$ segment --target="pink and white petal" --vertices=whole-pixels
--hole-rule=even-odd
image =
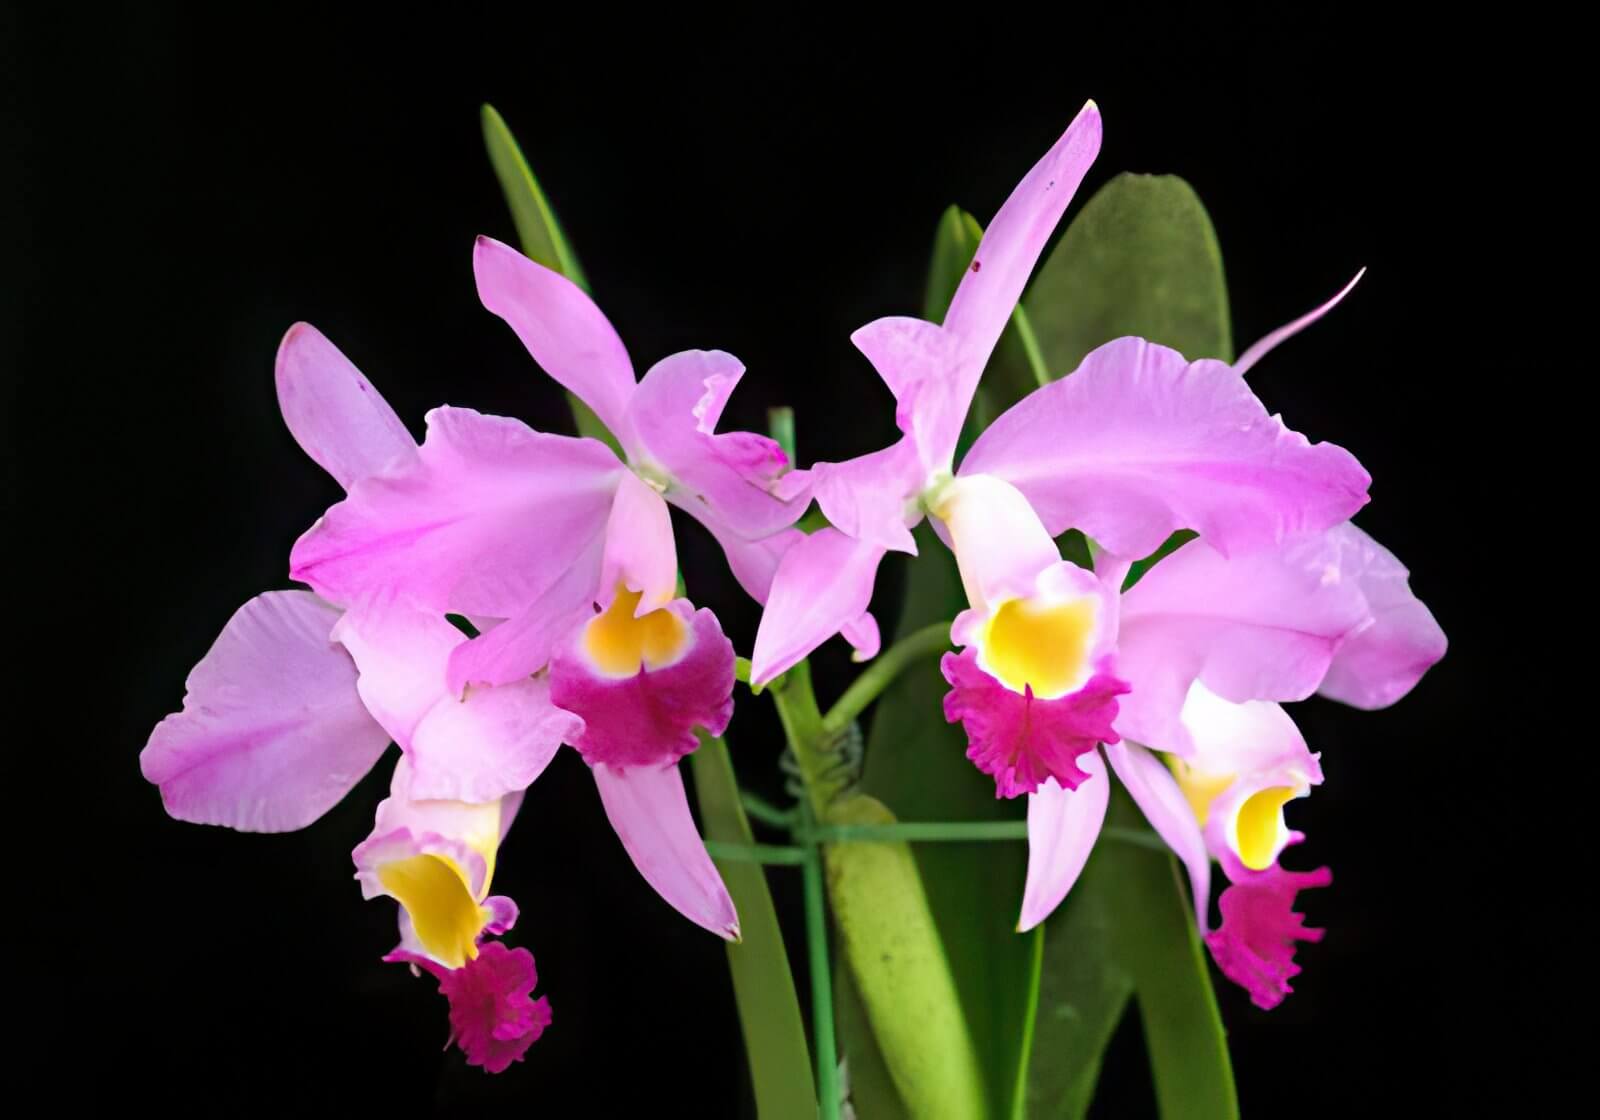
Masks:
[[[1101,830],[1108,802],[1109,784],[1100,755],[1092,752],[1082,757],[1082,766],[1087,775],[1074,790],[1063,789],[1052,777],[1040,785],[1028,798],[1028,827],[1029,855],[1026,884],[1017,932],[1024,932],[1036,926],[1054,911],[1078,879]]]
[[[671,481],[668,493],[679,506],[704,523],[715,523],[743,538],[759,539],[792,525],[804,511],[809,499],[803,492],[781,500],[776,493],[776,483],[790,468],[789,460],[775,440],[747,432],[715,433],[726,400],[743,375],[744,366],[736,357],[721,351],[694,350],[671,355],[650,368],[629,405],[629,421],[639,443],[629,454],[662,468]]]
[[[634,445],[627,410],[636,386],[632,363],[616,331],[590,297],[566,277],[534,262],[512,247],[481,235],[475,244],[473,262],[479,297],[486,308],[507,322],[541,368],[556,381],[584,401],[626,448]]]
[[[562,744],[581,735],[583,721],[551,704],[547,680],[527,678],[496,687],[472,688],[463,699],[447,686],[446,671],[452,651],[467,639],[445,619],[398,604],[346,613],[334,635],[350,652],[360,669],[359,689],[367,707],[404,749],[412,769],[411,796],[419,799],[487,802],[524,788],[539,776]]]
[[[707,852],[690,813],[681,775],[676,765],[616,768],[598,763],[592,768],[607,816],[637,869],[662,898],[692,922],[726,939],[739,940],[737,910]]]
[[[1182,709],[1182,718],[1193,745],[1193,753],[1185,759],[1204,774],[1260,778],[1254,786],[1316,784],[1322,780],[1320,766],[1293,720],[1279,704],[1264,701],[1228,702],[1197,681],[1192,687]]]
[[[1122,706],[1117,727],[1125,736],[1156,749],[1187,755],[1190,747],[1177,715],[1196,679],[1229,701],[1303,699],[1317,689],[1345,638],[1365,625],[1369,613],[1357,582],[1342,573],[1340,547],[1329,535],[1317,533],[1264,551],[1226,557],[1202,540],[1191,541],[1153,567],[1122,599],[1118,669],[1134,688]]]
[[[969,603],[976,609],[989,611],[1008,599],[1030,597],[1041,573],[1061,563],[1060,551],[1023,495],[1009,483],[989,475],[974,474],[955,479],[941,491],[934,514],[948,532]],[[1091,583],[1095,578],[1085,573]]]
[[[1105,751],[1113,770],[1155,831],[1184,864],[1189,875],[1197,927],[1203,935],[1207,930],[1211,866],[1211,858],[1195,815],[1172,773],[1153,753],[1137,744],[1125,742],[1106,745]]]
[[[867,612],[878,567],[885,549],[853,538],[831,527],[819,530],[791,547],[781,559],[758,629],[752,656],[751,683],[765,684],[800,661],[829,638],[855,623]]]
[[[390,894],[380,875],[383,865],[423,854],[450,858],[465,875],[467,892],[475,899],[484,898],[489,887],[493,856],[499,845],[502,817],[500,800],[477,804],[419,798],[410,761],[404,757],[397,762],[391,781],[390,795],[378,804],[373,831],[351,852],[365,899]]]
[[[966,755],[982,771],[996,779],[996,797],[1008,798],[1035,791],[1050,778],[1069,790],[1077,788],[1088,776],[1079,761],[1091,755],[1099,743],[1118,741],[1113,727],[1119,697],[1128,687],[1111,672],[1109,657],[1095,663],[1093,674],[1079,689],[1055,699],[1040,699],[1030,687],[1020,694],[985,672],[975,647],[958,654],[946,653],[941,660],[941,671],[952,688],[944,697],[943,710],[948,723],[961,722],[970,742]]]
[[[301,448],[347,490],[357,479],[381,473],[391,465],[413,460],[418,452],[414,439],[385,400],[344,354],[313,326],[303,322],[292,325],[280,344],[275,365],[277,395],[284,420]]]
[[[643,664],[631,677],[614,677],[594,668],[582,648],[583,634],[577,631],[572,642],[552,659],[549,681],[551,701],[582,720],[582,731],[569,741],[590,764],[618,768],[667,766],[697,747],[696,727],[716,736],[724,733],[732,713],[736,654],[711,610],[694,610],[687,600],[678,600],[666,608],[678,616],[684,626],[687,645],[671,663],[656,669]]]
[[[557,646],[582,622],[592,617],[601,586],[600,573],[605,536],[593,539],[589,546],[542,596],[521,613],[452,648],[447,669],[447,683],[450,694],[461,696],[469,684],[505,685],[528,677],[545,667]]]
[[[175,819],[260,832],[288,831],[308,826],[344,797],[379,759],[391,737],[367,712],[357,691],[357,670],[349,655],[329,638],[340,612],[306,591],[277,591],[258,596],[240,607],[187,679],[183,709],[157,724],[139,758],[143,776],[160,787],[165,808]]]
[[[1227,364],[1208,360],[1189,363],[1176,351],[1135,338],[1121,338],[1092,350],[1074,374],[1034,391],[988,426],[962,463],[960,474],[990,473],[1010,481],[1027,497],[1052,535],[1074,526],[1111,552],[1127,557],[1148,556],[1177,528],[1193,529],[1226,555],[1270,547],[1294,535],[1326,529],[1346,519],[1367,500],[1368,474],[1348,451],[1328,443],[1312,444],[1268,412]]]
[[[293,546],[290,574],[335,601],[349,605],[365,599],[399,595],[434,611],[514,618],[556,583],[603,532],[623,467],[601,442],[540,433],[515,420],[445,406],[428,413],[428,433],[414,466],[382,476],[363,479]]]
[[[662,607],[674,599],[677,583],[677,560],[674,535],[668,508],[661,495],[631,471],[625,471],[621,476],[607,523],[600,581],[594,601],[608,607],[619,583],[631,591],[642,593],[635,612],[638,617]]]
[[[916,545],[909,529],[921,519],[913,504],[926,483],[926,473],[918,459],[915,440],[908,436],[886,448],[839,463],[816,463],[809,472],[813,495],[832,526],[844,534],[880,548],[916,554]]]
[[[1352,580],[1364,596],[1372,622],[1349,638],[1338,650],[1319,690],[1322,695],[1367,710],[1385,707],[1406,695],[1428,669],[1445,655],[1448,642],[1434,616],[1410,589],[1408,571],[1392,553],[1352,523],[1332,529],[1330,536],[1340,547],[1343,579]]]
[[[1364,276],[1366,269],[1362,268],[1336,295],[1310,312],[1274,330],[1252,345],[1233,364],[1234,371],[1241,377],[1245,376],[1253,366],[1279,345],[1313,324],[1339,304]]]

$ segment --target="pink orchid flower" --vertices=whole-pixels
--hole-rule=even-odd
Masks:
[[[775,493],[789,462],[774,441],[755,434],[715,432],[723,407],[744,371],[741,362],[721,351],[687,351],[661,360],[637,383],[623,343],[598,307],[572,282],[495,240],[479,238],[473,263],[482,303],[508,323],[543,369],[592,408],[624,448],[622,460],[600,441],[540,433],[515,420],[449,407],[429,412],[427,436],[413,460],[358,484],[293,548],[291,573],[333,601],[384,604],[404,619],[458,612],[480,622],[485,633],[448,653],[448,688],[471,698],[480,686],[548,688],[551,702],[583,721],[569,741],[592,768],[608,817],[638,869],[667,902],[698,924],[729,939],[739,936],[735,910],[694,826],[676,761],[697,746],[696,727],[720,735],[731,716],[735,656],[714,615],[676,596],[677,565],[669,502],[702,522],[720,542],[737,579],[758,602],[766,599],[780,556],[803,535],[790,528],[807,503],[805,481]],[[483,801],[512,787],[486,781],[468,797],[434,791],[428,795]],[[360,618],[382,616],[369,605]]]
[[[181,820],[270,833],[307,827],[333,806],[372,768],[393,738],[404,750],[373,835],[353,852],[365,896],[388,894],[400,901],[401,953],[427,961],[448,990],[471,989],[476,999],[515,1003],[533,965],[529,952],[495,947],[497,966],[478,965],[480,938],[509,930],[517,914],[511,899],[487,895],[496,852],[521,800],[520,789],[534,779],[564,740],[579,735],[583,721],[551,705],[547,683],[530,681],[477,692],[463,703],[445,683],[449,654],[466,637],[444,619],[393,609],[345,612],[307,591],[273,591],[253,598],[232,617],[211,649],[190,674],[183,709],[159,723],[140,757],[144,776],[159,786],[168,813]],[[343,354],[311,326],[299,323],[285,335],[275,366],[279,402],[287,424],[302,448],[346,488],[416,458],[417,446],[384,400]],[[475,1063],[494,1069],[505,1046],[497,1041],[492,1061],[467,1025],[456,1023],[455,1034]],[[517,1035],[519,1058],[538,1031]]]
[[[1121,598],[1118,671],[1130,686],[1113,721],[1121,739],[1083,758],[1089,777],[1070,790],[1052,780],[1042,785],[1029,801],[1030,861],[1019,929],[1032,928],[1057,906],[1080,874],[1103,820],[1109,793],[1106,760],[1155,829],[1188,868],[1198,925],[1220,967],[1266,1009],[1289,993],[1295,941],[1320,939],[1292,910],[1296,891],[1330,882],[1329,871],[1287,872],[1277,862],[1286,847],[1304,838],[1284,822],[1284,805],[1322,782],[1321,765],[1280,703],[1316,693],[1365,709],[1382,708],[1404,696],[1445,653],[1446,638],[1431,614],[1410,590],[1407,571],[1392,554],[1351,523],[1316,534],[1293,538],[1277,548],[1227,557],[1201,538],[1190,542],[1156,565]],[[1223,925],[1208,929],[1211,860],[1218,860],[1231,883],[1222,896]],[[1112,562],[1101,573],[1119,587],[1127,566]]]

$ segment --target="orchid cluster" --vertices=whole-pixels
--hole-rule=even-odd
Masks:
[[[967,756],[1003,799],[1027,797],[1028,868],[1017,929],[1035,928],[1069,895],[1102,829],[1114,775],[1188,872],[1195,922],[1219,969],[1268,1009],[1289,994],[1297,942],[1321,937],[1295,911],[1297,891],[1329,883],[1329,869],[1289,870],[1280,861],[1302,836],[1285,823],[1285,806],[1323,781],[1319,761],[1282,705],[1318,694],[1364,709],[1402,698],[1445,651],[1445,638],[1397,559],[1349,520],[1367,502],[1368,474],[1347,450],[1307,439],[1261,405],[1245,375],[1276,346],[1327,313],[1352,287],[1228,361],[1194,359],[1137,336],[1112,339],[996,417],[957,458],[979,383],[1044,249],[1100,148],[1101,115],[1091,102],[1009,196],[986,230],[942,320],[879,318],[851,335],[894,397],[898,441],[852,460],[797,468],[773,437],[717,429],[744,365],[723,350],[690,350],[661,359],[640,377],[608,319],[574,280],[497,241],[479,237],[472,256],[479,296],[551,378],[589,407],[612,441],[539,432],[517,420],[445,405],[428,413],[420,445],[370,382],[313,326],[292,326],[278,351],[275,380],[284,419],[299,444],[346,492],[292,547],[289,575],[309,590],[268,591],[243,605],[189,676],[183,710],[157,725],[140,761],[173,818],[249,831],[303,829],[329,810],[397,743],[390,793],[352,857],[363,895],[399,903],[399,944],[383,958],[431,973],[449,1000],[452,1036],[473,1064],[499,1072],[521,1057],[552,1021],[529,950],[504,945],[518,907],[493,889],[497,853],[524,795],[564,743],[589,765],[608,819],[639,873],[680,914],[721,938],[739,940],[739,914],[694,821],[677,762],[730,724],[737,678],[772,686],[836,634],[864,661],[879,655],[879,630],[868,604],[887,552],[917,553],[911,530],[925,519],[955,558],[968,607],[949,626],[942,714],[965,731]],[[746,667],[713,614],[683,595],[669,507],[675,506],[713,534],[737,583],[765,609]],[[1074,529],[1091,543],[1091,567],[1064,558],[1058,540]],[[1227,879],[1216,927],[1210,921],[1213,862]]]

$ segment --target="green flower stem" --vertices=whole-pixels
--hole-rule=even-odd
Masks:
[[[774,827],[790,830],[794,828],[797,818],[797,809],[782,809],[747,791],[741,791],[740,799],[747,816]]]
[[[836,758],[827,748],[830,737],[815,699],[808,662],[802,661],[769,685],[788,742],[796,759],[814,818],[826,818],[830,803],[849,782],[835,767]]]
[[[748,844],[729,841],[705,841],[708,852],[715,858],[772,865],[797,866],[805,863],[808,849],[824,843],[917,842],[976,842],[1026,839],[1026,822],[904,822],[884,825],[814,825],[796,830],[797,845]],[[1102,828],[1101,839],[1164,852],[1166,846],[1154,833],[1138,828],[1112,827]],[[794,823],[787,815],[768,823]]]
[[[706,839],[704,843],[708,854],[715,859],[771,865],[799,866],[805,863],[808,857],[806,847],[786,845],[746,844],[733,841],[718,841]]]
[[[910,664],[923,657],[939,653],[950,648],[950,622],[940,621],[912,633],[892,646],[873,661],[849,687],[823,719],[824,730],[831,734],[843,732],[884,690]]]
[[[812,991],[813,1033],[820,1120],[840,1120],[840,1093],[832,991],[832,971],[829,961],[828,936],[825,908],[822,863],[819,847],[812,845],[804,848],[803,885],[809,967]],[[802,820],[804,827],[813,824],[808,806],[802,805]]]

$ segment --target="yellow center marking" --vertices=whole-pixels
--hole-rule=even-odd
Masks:
[[[1031,600],[1012,599],[1002,604],[987,622],[981,640],[983,659],[988,670],[1009,687],[1021,693],[1028,686],[1041,698],[1055,698],[1082,684],[1096,617],[1096,602],[1088,597],[1057,605],[1037,605]]]
[[[653,670],[670,664],[681,652],[688,636],[688,628],[676,614],[665,608],[649,612],[640,618],[633,617],[642,594],[619,586],[610,607],[587,624],[583,639],[585,653],[596,667],[608,675],[623,677],[637,675],[642,665]]]
[[[1295,796],[1295,789],[1287,787],[1274,787],[1259,791],[1247,799],[1239,811],[1236,824],[1238,852],[1241,861],[1250,870],[1261,871],[1270,866],[1274,859],[1282,825],[1281,811],[1285,803]]]
[[[465,874],[450,857],[424,854],[385,863],[378,869],[378,876],[385,889],[405,907],[418,937],[428,953],[452,969],[460,967],[477,956],[476,938],[490,915],[472,897]]]

